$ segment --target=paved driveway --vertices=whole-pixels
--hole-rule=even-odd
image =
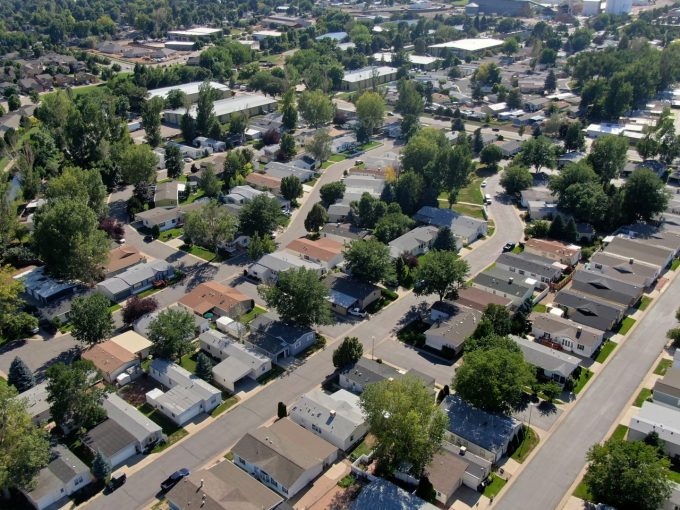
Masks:
[[[0,348],[0,371],[6,375],[14,358],[18,356],[25,362],[34,373],[37,380],[39,381],[43,379],[47,368],[51,365],[60,361],[69,362],[76,354],[80,345],[69,333],[55,338],[42,339],[42,338],[31,339],[23,341],[13,342]]]

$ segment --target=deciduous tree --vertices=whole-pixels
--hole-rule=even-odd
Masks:
[[[623,188],[624,197],[623,200],[623,209],[627,218],[631,221],[641,221],[646,222],[651,220],[664,211],[665,211],[670,197],[662,180],[652,171],[643,167],[634,172],[628,179]]]
[[[145,131],[147,143],[152,147],[157,147],[161,142],[161,113],[165,105],[165,101],[160,97],[154,97],[149,100],[144,102],[142,106],[141,119],[142,117],[142,127]]]
[[[108,298],[98,292],[86,297],[77,297],[73,300],[71,310],[69,314],[69,320],[72,326],[72,336],[83,344],[91,346],[109,337],[113,329],[113,323],[112,314],[110,309],[111,303]]]
[[[256,197],[248,203],[243,206],[239,215],[240,231],[246,235],[251,236],[257,233],[261,236],[265,235],[269,235],[278,227],[278,219],[281,213],[279,201],[274,198],[263,194]]]
[[[78,360],[67,366],[61,362],[49,367],[47,371],[47,390],[51,416],[64,431],[83,428],[89,429],[106,418],[106,413],[101,404],[106,391],[95,385],[97,371],[90,360]]]
[[[13,278],[14,274],[14,269],[10,266],[0,267],[0,338],[7,340],[14,340],[31,334],[31,331],[38,326],[38,320],[32,315],[22,310],[26,304],[21,297],[24,290],[24,285],[18,280]]]
[[[366,91],[360,96],[356,102],[356,110],[359,123],[366,129],[369,136],[373,134],[377,128],[381,126],[384,118],[385,110],[385,104],[382,96],[374,92]]]
[[[469,273],[469,266],[467,262],[459,257],[455,252],[447,251],[439,251],[433,250],[424,255],[420,260],[416,276],[416,285],[413,292],[418,295],[438,294],[440,302],[446,297],[451,295],[454,300],[457,296],[457,291],[465,282]]]
[[[388,279],[391,275],[392,267],[389,249],[385,244],[373,239],[369,240],[362,239],[353,241],[344,253],[347,268],[351,274],[359,280],[369,283],[376,283]]]
[[[303,195],[303,189],[302,184],[297,176],[291,175],[282,178],[280,184],[280,191],[283,198],[292,202]]]
[[[165,147],[165,164],[168,177],[173,179],[179,177],[183,173],[184,163],[180,149],[176,145],[172,144]]]
[[[144,315],[151,313],[158,309],[158,303],[156,299],[152,297],[140,298],[137,294],[128,299],[123,307],[122,312],[123,323],[127,325],[131,325]]]
[[[317,160],[323,162],[329,158],[332,152],[332,140],[327,129],[319,129],[314,134],[312,138],[308,140],[305,149]]]
[[[588,160],[603,183],[607,183],[618,176],[623,169],[627,161],[628,142],[624,136],[605,135],[596,139],[592,145]]]
[[[363,346],[357,337],[345,337],[341,344],[333,351],[333,365],[337,368],[342,368],[355,363],[363,356]]]
[[[306,217],[304,223],[305,229],[310,232],[318,232],[328,221],[329,217],[326,209],[319,203],[315,203],[312,207]]]
[[[158,161],[158,157],[154,154],[149,145],[143,144],[139,145],[130,143],[120,155],[120,161],[121,175],[124,181],[128,184],[136,185],[141,182],[153,182],[155,178]]]
[[[322,201],[325,206],[331,205],[344,196],[345,188],[345,183],[341,181],[337,181],[322,185],[320,189],[320,196]]]
[[[533,176],[526,166],[518,164],[513,164],[504,170],[500,180],[500,183],[508,194],[515,195],[532,186],[533,182]]]
[[[199,188],[203,190],[206,196],[212,198],[216,198],[219,194],[222,188],[222,183],[218,177],[216,176],[214,168],[212,164],[208,164],[199,178],[198,183]]]
[[[317,90],[312,90],[303,92],[298,103],[299,111],[303,119],[313,128],[318,128],[329,123],[333,119],[334,111],[333,105],[328,96],[321,91]]]
[[[149,324],[148,333],[149,340],[153,342],[152,351],[154,356],[171,360],[180,360],[183,355],[191,351],[192,348],[191,341],[195,336],[195,323],[193,313],[182,308],[170,308],[160,312]]]

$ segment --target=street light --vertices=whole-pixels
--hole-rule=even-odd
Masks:
[[[532,410],[534,406],[540,405],[540,403],[534,403],[530,401],[529,404],[529,418],[527,427],[527,431],[525,435],[522,440],[522,443],[520,444],[519,453],[520,458],[524,447],[524,445],[526,439],[531,430],[530,425],[531,427],[531,424]]]

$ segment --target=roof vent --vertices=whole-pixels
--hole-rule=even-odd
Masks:
[[[513,284],[514,279],[513,277],[509,277],[508,279],[508,283],[511,284]]]
[[[331,417],[335,417],[336,416],[336,412],[333,408],[329,413]]]
[[[462,456],[464,456],[466,454],[467,448],[466,446],[461,446],[459,450],[459,454]]]
[[[629,264],[634,264],[635,260],[634,258],[630,258],[629,260]]]

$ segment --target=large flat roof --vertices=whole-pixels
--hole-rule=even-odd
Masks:
[[[370,79],[375,75],[377,77],[389,75],[397,72],[397,68],[386,66],[371,66],[360,69],[344,74],[343,81],[348,82],[359,82]]]
[[[167,98],[168,93],[172,90],[179,90],[188,95],[193,95],[198,94],[200,86],[205,82],[198,81],[154,89],[148,91],[148,98],[158,97]],[[229,87],[214,81],[208,82],[213,89],[225,92],[229,90]]]
[[[239,94],[226,99],[219,100],[214,102],[214,112],[217,117],[246,110],[252,108],[260,107],[275,104],[277,101],[273,98],[257,94]],[[169,113],[183,115],[186,110],[182,108],[171,110],[166,110],[165,113]],[[189,109],[189,115],[195,118],[197,110],[195,105]]]
[[[478,51],[503,45],[503,40],[488,38],[476,38],[474,39],[464,39],[431,45],[428,47],[433,48],[447,48],[464,51]]]
[[[222,29],[218,28],[201,27],[198,27],[185,30],[175,30],[167,32],[169,35],[186,36],[203,36],[210,35],[222,32]]]

